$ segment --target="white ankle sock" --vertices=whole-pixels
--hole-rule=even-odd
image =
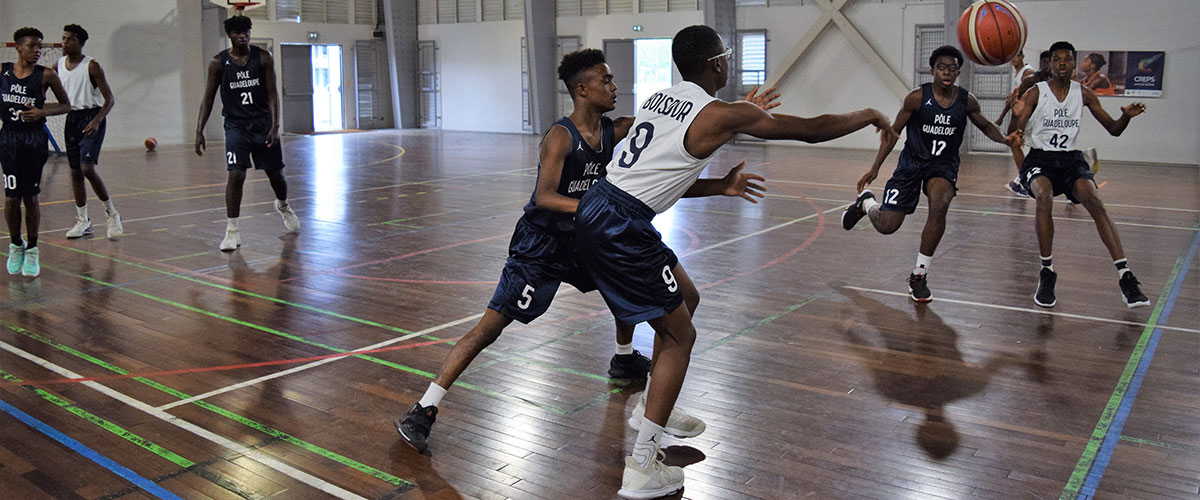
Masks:
[[[619,341],[616,345],[616,355],[629,355],[633,353],[633,346],[632,342],[625,344],[620,344]]]
[[[88,215],[87,208],[86,204],[81,207],[76,205],[77,218],[81,220],[88,220]]]
[[[657,453],[661,445],[662,438],[664,433],[664,428],[652,422],[648,419],[643,419],[642,423],[637,436],[632,454],[633,458],[644,468],[648,467],[657,457]]]
[[[116,210],[111,198],[102,202],[104,205],[107,213],[110,214],[116,213]]]
[[[275,206],[279,209],[281,210],[287,207],[288,203],[286,199],[282,200],[278,199],[275,202]]]
[[[870,197],[863,201],[863,208],[864,212],[869,214],[870,210],[874,207],[881,205],[874,197]]]
[[[431,382],[425,393],[419,402],[420,406],[424,407],[437,406],[445,395],[447,390]]]
[[[932,256],[927,256],[919,252],[917,258],[916,265],[913,272],[914,275],[922,275],[926,274],[931,263]]]
[[[227,219],[227,230],[238,230],[238,217],[231,217]]]

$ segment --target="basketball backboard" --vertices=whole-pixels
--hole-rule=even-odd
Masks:
[[[262,0],[256,1],[251,0],[247,1],[241,0],[209,0],[210,2],[223,7],[236,9],[240,11],[253,9],[265,6],[265,1]]]

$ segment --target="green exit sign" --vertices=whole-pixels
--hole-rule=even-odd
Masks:
[[[642,26],[640,25],[633,25],[633,28],[632,26],[633,31],[638,32],[642,31]]]

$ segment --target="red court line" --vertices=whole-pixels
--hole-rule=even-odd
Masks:
[[[380,259],[373,261],[363,262],[337,268],[330,269],[315,274],[339,273],[343,270],[372,265],[384,263],[433,252],[465,245],[483,242],[499,238],[507,237],[511,237],[511,233],[507,233],[466,241],[451,244],[440,247],[413,252],[407,254]],[[304,277],[305,276],[295,276],[295,277],[279,280],[280,283],[288,282],[294,280]]]
[[[26,381],[27,384],[43,385],[44,384],[75,383],[126,379],[142,377],[155,377],[184,374],[232,370],[308,362],[326,359],[407,349],[436,344],[457,341],[460,337],[372,349],[300,358],[241,364],[204,367],[172,370],[99,376],[82,378],[53,379],[37,381]]]
[[[794,255],[809,246],[823,231],[825,224],[825,213],[813,202],[803,195],[799,196],[814,209],[818,215],[818,224],[816,230],[800,245],[788,252],[756,268],[739,273],[720,280],[708,283],[697,287],[698,290],[710,288],[764,269],[773,266]]]

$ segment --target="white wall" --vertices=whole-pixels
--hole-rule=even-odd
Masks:
[[[201,3],[195,0],[161,1],[127,0],[105,0],[103,9],[90,9],[85,13],[79,13],[82,2],[65,0],[1,0],[0,5],[0,33],[6,41],[16,29],[26,25],[36,27],[44,33],[46,42],[60,42],[63,24],[80,23],[90,34],[84,52],[94,57],[104,68],[117,103],[108,118],[105,145],[113,147],[140,146],[146,137],[155,136],[161,144],[192,143],[196,116],[205,78],[201,31]],[[42,65],[53,65],[56,61],[42,60]]]
[[[519,20],[478,23],[419,25],[419,39],[436,41],[440,69],[442,129],[454,130],[522,133],[521,39],[524,35],[524,22]]]

